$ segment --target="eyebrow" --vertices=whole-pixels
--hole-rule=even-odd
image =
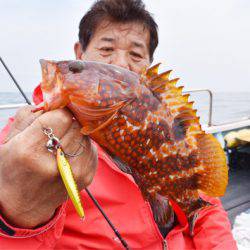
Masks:
[[[111,42],[115,42],[113,41],[116,39],[108,37],[103,37],[102,36],[101,41]]]
[[[132,42],[132,45],[139,48],[145,48],[144,44],[139,42]]]
[[[142,43],[133,41],[132,44],[134,47],[143,48],[141,49],[145,48],[145,45]],[[101,41],[109,42],[113,42],[116,40],[114,38],[108,37],[103,37],[102,36]]]

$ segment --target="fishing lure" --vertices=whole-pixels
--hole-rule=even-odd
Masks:
[[[70,165],[63,151],[61,146],[60,141],[57,137],[55,137],[51,128],[47,128],[43,129],[43,131],[48,137],[49,139],[46,145],[47,149],[52,153],[56,153],[57,165],[60,174],[62,178],[64,184],[66,188],[68,194],[78,214],[81,218],[84,218],[84,212],[81,201],[77,185],[74,179],[73,173]]]

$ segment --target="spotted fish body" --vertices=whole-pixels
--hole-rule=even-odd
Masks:
[[[169,80],[170,71],[158,74],[159,65],[155,65],[140,76],[120,67],[95,62],[73,61],[63,61],[59,62],[41,60],[43,76],[42,89],[45,99],[45,110],[60,108],[67,106],[74,114],[77,119],[83,126],[82,133],[89,136],[102,146],[111,154],[117,157],[130,168],[145,198],[150,199],[159,195],[168,198],[172,205],[176,205],[185,213],[187,217],[191,217],[196,211],[208,205],[199,198],[199,191],[213,197],[222,196],[225,192],[228,180],[228,173],[225,155],[218,141],[211,135],[205,133],[201,128],[196,112],[192,107],[193,103],[188,101],[189,96],[182,94],[182,87],[176,87],[177,79]]]

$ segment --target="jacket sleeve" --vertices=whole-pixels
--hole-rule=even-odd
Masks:
[[[66,215],[65,210],[66,202],[56,210],[55,214],[51,220],[44,225],[34,229],[17,228],[9,224],[1,215],[1,205],[0,208],[0,248],[8,250],[9,249],[13,250],[18,249],[33,250],[42,249],[44,250],[53,249],[58,239],[60,239],[64,227],[64,223]],[[6,125],[0,133],[0,146],[7,135],[12,122],[13,122],[13,118],[10,118],[8,125]]]
[[[226,212],[223,208],[221,203],[219,199],[215,198],[209,198],[203,195],[200,196],[204,199],[215,205],[215,206],[211,208],[206,210],[202,210],[199,215],[195,224],[193,241],[197,249],[203,250],[207,249],[214,250],[236,250],[237,248],[236,242],[233,237],[231,230],[231,226]]]

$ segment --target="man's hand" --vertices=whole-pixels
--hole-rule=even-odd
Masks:
[[[84,153],[78,156],[68,158],[72,168],[75,179],[80,190],[89,185],[94,177],[97,164],[97,151],[88,138],[80,134],[80,125],[72,119],[72,114],[66,109],[55,110],[42,114],[41,112],[33,113],[31,111],[34,107],[28,106],[19,110],[16,116],[13,124],[4,144],[0,146],[0,212],[9,222],[18,227],[31,228],[47,222],[53,215],[57,207],[63,203],[67,198],[67,193],[57,168],[56,156],[49,152],[45,146],[48,138],[42,131],[42,127],[52,128],[54,135],[60,139],[63,149],[67,152],[71,153],[76,151],[79,147],[79,143],[82,142]]]

